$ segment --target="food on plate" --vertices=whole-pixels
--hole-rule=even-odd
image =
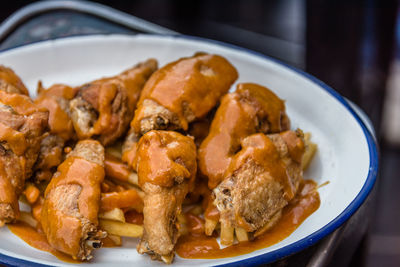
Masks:
[[[38,96],[34,101],[37,106],[47,109],[49,111],[48,126],[49,130],[45,137],[43,138],[40,151],[37,162],[34,166],[34,182],[49,181],[56,170],[58,165],[62,162],[64,155],[63,150],[66,142],[75,138],[75,132],[70,117],[69,102],[75,95],[78,89],[62,84],[56,84],[45,90],[39,81],[37,92],[38,92]]]
[[[143,135],[139,142],[134,164],[138,173],[139,185],[145,193],[144,198],[144,207],[143,211],[144,219],[144,234],[137,248],[139,253],[147,253],[154,259],[162,260],[167,263],[171,263],[174,256],[174,247],[178,237],[177,220],[177,216],[181,213],[183,200],[193,184],[195,178],[197,166],[196,161],[196,147],[192,138],[172,131],[155,131],[153,130]]]
[[[157,61],[150,59],[118,75],[110,78],[105,78],[88,83],[78,88],[77,95],[69,102],[70,114],[78,139],[83,139],[96,137],[103,145],[111,144],[125,132],[133,115],[136,104],[142,88],[149,77],[157,68]]]
[[[51,246],[60,251],[72,256],[74,259],[87,260],[92,258],[91,252],[96,248],[100,248],[102,244],[101,239],[105,238],[106,233],[98,228],[98,212],[100,208],[100,198],[101,194],[100,185],[104,178],[104,149],[99,142],[92,140],[79,141],[73,151],[69,153],[66,160],[59,166],[57,171],[47,187],[44,196],[44,201],[41,213],[41,224],[48,241]]]
[[[151,130],[172,130],[179,129],[188,130],[188,124],[198,118],[204,117],[215,105],[221,96],[227,92],[238,76],[236,69],[224,58],[220,56],[202,53],[198,53],[191,57],[179,59],[179,60],[168,64],[157,71],[146,84],[141,95],[132,125],[133,128],[136,133],[143,134]]]
[[[302,177],[301,163],[304,152],[303,132],[284,131],[278,134],[265,135],[261,133],[251,135],[241,140],[241,150],[234,156],[222,182],[214,190],[215,200],[214,202],[220,213],[221,233],[221,244],[230,245],[234,242],[232,229],[243,229],[247,232],[256,232],[266,225],[273,226],[271,219],[275,223],[280,216],[282,210],[296,194]]]
[[[78,262],[92,259],[94,248],[123,246],[123,237],[138,239],[137,252],[168,264],[173,262],[176,253],[183,258],[215,258],[235,256],[274,244],[286,237],[319,207],[320,200],[315,182],[303,179],[303,171],[310,163],[317,149],[309,133],[291,129],[284,101],[266,87],[253,83],[238,83],[235,92],[227,93],[239,75],[233,65],[222,56],[203,53],[197,53],[190,57],[182,58],[157,69],[157,60],[149,59],[113,77],[101,79],[76,87],[57,83],[46,90],[39,81],[37,99],[32,102],[23,83],[11,69],[0,66],[0,224],[8,223],[11,231],[36,248],[47,251],[64,260],[66,255]],[[32,208],[19,212],[18,199]]]
[[[288,116],[286,115],[284,102],[270,90],[259,85],[248,83],[242,83],[237,86],[236,92],[226,94],[222,99],[210,127],[209,134],[202,143],[199,149],[199,168],[204,175],[208,177],[208,184],[211,189],[215,188],[222,180],[226,171],[231,163],[233,157],[240,149],[241,140],[254,133],[275,133],[290,129],[290,124]]]
[[[131,123],[131,128],[124,145],[124,151],[123,159],[131,165],[132,159],[131,152],[135,150],[135,146],[140,136],[151,130],[188,130],[189,123],[206,116],[209,111],[217,104],[221,96],[227,92],[238,76],[236,69],[224,58],[220,56],[202,53],[198,53],[191,57],[183,58],[166,65],[154,73],[144,87],[138,103],[134,118]]]
[[[22,81],[14,72],[11,68],[6,67],[2,65],[0,65],[0,90],[9,93],[14,93],[26,95],[27,95],[28,97],[29,93],[27,89]]]
[[[31,176],[33,166],[37,158],[43,134],[47,126],[47,120],[48,114],[46,110],[41,109],[34,104],[28,96],[15,93],[9,93],[0,90],[0,225],[4,225],[4,223],[14,222],[19,217],[19,208],[18,199],[24,188],[25,180]]]

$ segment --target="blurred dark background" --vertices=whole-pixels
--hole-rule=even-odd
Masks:
[[[364,221],[371,220],[368,233],[361,241],[356,252],[349,250],[347,265],[357,266],[400,266],[400,212],[398,208],[400,201],[400,181],[398,177],[400,161],[400,37],[399,2],[394,0],[337,1],[319,0],[216,0],[172,0],[120,1],[95,1],[181,33],[218,40],[248,48],[278,59],[288,64],[302,69],[312,74],[361,107],[370,118],[375,128],[380,145],[381,164],[379,182],[377,186],[377,200],[373,215]],[[82,14],[79,21],[67,19],[72,14],[55,12],[50,14],[43,14],[39,20],[25,22],[25,26],[11,33],[0,45],[0,49],[11,47],[15,44],[27,43],[41,39],[52,39],[54,31],[51,27],[57,27],[57,36],[72,35],[83,33],[106,33],[110,32],[131,33],[129,29],[107,25],[100,29],[93,27],[93,20]],[[0,12],[0,21],[4,20],[18,9],[34,1],[8,1],[3,3]],[[58,22],[63,18],[67,18],[63,23],[51,23],[57,16]],[[344,263],[340,259],[333,259],[333,267],[337,262]],[[46,27],[42,27],[45,20],[51,21]]]

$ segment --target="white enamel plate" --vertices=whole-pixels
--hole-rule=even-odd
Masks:
[[[272,89],[278,96],[286,101],[287,111],[292,123],[292,129],[299,128],[312,133],[312,140],[318,144],[319,149],[310,167],[305,174],[305,178],[312,178],[319,184],[329,181],[329,184],[319,189],[321,204],[320,208],[303,222],[290,236],[275,245],[236,257],[211,260],[189,260],[176,257],[174,265],[210,265],[231,264],[252,265],[269,262],[299,251],[313,244],[336,229],[354,213],[368,195],[375,181],[377,172],[377,155],[376,146],[371,134],[347,102],[333,90],[312,76],[266,57],[246,50],[199,38],[145,35],[128,36],[116,35],[97,35],[68,38],[42,42],[5,51],[0,53],[0,64],[10,66],[23,80],[34,98],[37,81],[42,80],[45,88],[57,82],[78,85],[105,76],[114,75],[150,57],[156,58],[161,66],[168,62],[191,55],[198,51],[220,54],[228,59],[237,69],[240,75],[237,82],[254,82]],[[0,229],[0,263],[15,265],[72,265],[59,260],[51,254],[34,249],[9,231],[6,226]],[[136,240],[125,240],[123,248],[103,248],[95,252],[94,261],[82,265],[116,266],[163,265],[162,263],[151,261],[148,256],[139,255],[136,251]]]

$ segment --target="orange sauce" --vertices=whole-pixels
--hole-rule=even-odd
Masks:
[[[76,201],[80,214],[85,218],[97,226],[98,220],[98,215],[100,195],[100,185],[104,177],[104,170],[102,166],[98,164],[76,156],[69,156],[62,164],[58,166],[58,171],[47,187],[45,193],[45,201],[42,208],[41,215],[41,223],[44,231],[50,244],[59,250],[74,256],[76,256],[80,250],[80,242],[82,230],[82,224],[80,219],[74,216],[60,211],[58,207],[58,200],[54,197],[50,197],[53,190],[56,190],[57,187],[68,185],[74,188],[73,191],[77,197]],[[95,141],[85,141],[88,142],[97,142]]]
[[[130,210],[125,213],[125,219],[127,223],[142,225],[143,225],[143,219],[144,221],[143,213],[140,213],[135,210]]]
[[[35,99],[35,103],[40,107],[46,108],[49,112],[49,117],[48,122],[51,132],[60,136],[65,140],[71,139],[73,137],[74,133],[72,122],[67,112],[66,107],[62,107],[60,103],[62,101],[66,102],[63,104],[68,106],[67,101],[72,99],[75,95],[78,89],[61,84],[56,84],[45,90],[39,82],[39,87],[38,89],[39,95],[37,99]]]
[[[29,95],[27,88],[25,86],[22,81],[15,73],[12,69],[0,65],[0,86],[3,80],[6,84],[7,84],[12,86],[18,89],[18,92],[25,95]]]
[[[100,207],[102,211],[107,211],[111,210],[115,208],[133,208],[138,211],[141,212],[143,211],[143,201],[135,189],[130,189],[119,192],[115,192],[103,193],[101,195],[101,203]]]
[[[198,154],[199,162],[199,168],[202,174],[208,177],[208,184],[210,188],[214,188],[222,181],[234,155],[240,150],[240,143],[246,137],[252,134],[260,132],[265,133],[271,133],[283,131],[289,129],[290,124],[285,112],[284,102],[271,91],[264,87],[254,84],[246,83],[238,84],[236,92],[228,94],[224,96],[212,122],[209,133],[200,146]],[[259,121],[267,121],[260,126]]]
[[[0,90],[0,102],[4,104],[5,105],[11,106],[16,112],[22,115],[26,115],[28,116],[36,112],[47,112],[47,110],[36,106],[29,97],[29,96],[17,94],[11,94]]]
[[[175,181],[176,177],[181,177],[185,179],[189,179],[190,183],[194,181],[196,170],[196,147],[192,138],[185,136],[176,132],[168,131],[150,131],[141,137],[138,146],[136,157],[136,163],[139,183],[142,187],[147,182],[164,187],[172,187]]]
[[[14,224],[9,224],[7,225],[10,231],[14,234],[19,237],[31,246],[37,249],[51,253],[59,259],[65,262],[72,263],[80,263],[80,261],[74,260],[68,255],[54,249],[48,242],[45,235],[43,233],[23,222],[19,222]]]
[[[119,180],[127,182],[132,171],[128,165],[124,163],[118,158],[110,154],[106,153],[105,155],[105,159],[104,164],[106,176]]]
[[[117,247],[122,246],[117,244],[111,239],[111,238],[107,236],[107,238],[106,236],[103,240],[102,238],[102,247]]]
[[[182,58],[177,61],[169,63],[154,73],[146,83],[140,97],[137,110],[131,125],[138,134],[140,131],[140,122],[146,116],[142,104],[145,99],[151,99],[177,115],[183,129],[187,131],[189,122],[184,114],[186,111],[184,108],[185,104],[193,113],[194,118],[200,118],[205,116],[212,107],[214,107],[220,96],[227,92],[232,84],[237,78],[238,74],[235,68],[223,57],[216,55],[210,55],[202,53],[188,58]]]
[[[24,153],[28,146],[27,139],[26,141],[25,136],[23,133],[13,129],[10,127],[0,122],[0,140],[3,141],[7,142],[11,149],[16,155],[20,156]]]
[[[290,204],[283,209],[282,216],[278,223],[265,233],[248,242],[243,242],[221,249],[220,248],[215,237],[209,237],[202,234],[191,234],[180,237],[176,246],[176,251],[179,256],[184,258],[201,259],[208,259],[232,257],[244,254],[273,245],[283,240],[296,230],[302,222],[316,210],[319,208],[320,202],[319,194],[316,190],[317,187],[314,181],[306,180],[302,182],[297,194]]]

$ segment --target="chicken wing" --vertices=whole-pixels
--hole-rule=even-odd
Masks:
[[[0,225],[15,221],[19,215],[18,199],[23,189],[25,180],[31,176],[33,164],[35,163],[40,147],[42,136],[47,126],[48,113],[34,105],[28,96],[17,94],[13,94],[0,91]]]
[[[133,115],[140,92],[146,81],[157,68],[157,63],[154,59],[150,59],[114,77],[97,80],[80,87],[76,96],[70,101],[69,105],[71,112],[71,117],[73,125],[79,139],[94,138],[98,139],[104,146],[112,143],[119,137],[126,132]]]
[[[105,237],[106,233],[98,229],[98,214],[100,202],[100,186],[104,178],[104,149],[98,141],[90,140],[78,141],[74,150],[68,154],[67,158],[58,168],[46,189],[44,201],[41,214],[41,224],[44,232],[50,245],[56,249],[70,255],[75,259],[82,260],[89,260],[92,258],[91,254],[94,248],[99,248],[102,244],[101,239]]]
[[[0,90],[9,93],[14,93],[26,95],[28,96],[30,94],[20,78],[15,74],[13,70],[4,66],[0,65]]]
[[[167,263],[172,262],[174,255],[174,247],[178,237],[178,232],[176,224],[176,220],[181,211],[182,202],[193,184],[196,172],[196,147],[192,138],[184,136],[178,133],[170,131],[150,131],[141,138],[138,144],[135,166],[138,173],[139,184],[145,193],[143,215],[144,213],[144,234],[137,248],[139,253],[147,253],[151,255],[153,259],[162,260]]]
[[[43,139],[41,145],[40,153],[34,167],[34,181],[39,182],[45,180],[50,180],[57,167],[63,161],[63,149],[66,141],[75,138],[75,134],[71,119],[70,118],[69,102],[76,95],[77,89],[63,84],[56,84],[45,90],[39,82],[38,91],[38,96],[35,100],[35,104],[40,107],[45,108],[49,111],[49,117],[48,121],[49,131]]]
[[[74,88],[66,85],[60,84],[56,84],[47,89],[44,89],[40,82],[38,88],[38,97],[34,100],[35,104],[41,107],[46,108],[49,112],[49,118],[48,123],[51,135],[56,135],[60,137],[66,141],[72,139],[75,135],[73,126],[72,122],[70,118],[70,114],[69,101],[74,98],[79,88]]]
[[[151,130],[173,130],[180,129],[187,130],[189,123],[198,118],[204,117],[217,103],[221,96],[227,92],[238,76],[236,69],[224,58],[220,56],[198,53],[192,57],[179,59],[179,60],[168,64],[156,72],[146,84],[141,95],[135,116],[131,124],[131,126],[137,134],[143,134]]]
[[[129,164],[132,164],[134,152],[136,148],[136,144],[140,136],[151,130],[188,130],[189,123],[206,116],[209,111],[216,105],[222,95],[226,93],[238,76],[236,69],[224,58],[220,56],[198,53],[191,57],[179,59],[180,60],[168,64],[154,73],[146,84],[140,97],[135,115],[131,123],[131,127],[123,147],[123,160]]]
[[[302,177],[302,172],[301,163],[304,150],[304,146],[303,133],[299,130],[295,131],[286,131],[279,134],[265,135],[260,133],[252,135],[242,140],[241,145],[241,150],[234,156],[226,174],[226,177],[213,191],[215,198],[214,203],[220,212],[220,221],[222,225],[228,225],[234,227],[240,227],[244,229],[248,232],[253,232],[259,230],[270,221],[282,210],[295,195]]]
[[[222,180],[226,171],[231,163],[233,157],[240,149],[240,144],[243,139],[250,135],[258,132],[265,133],[275,133],[290,129],[290,123],[285,111],[285,107],[284,102],[271,91],[264,87],[255,84],[247,83],[237,85],[237,90],[233,93],[228,94],[223,98],[214,118],[211,124],[210,130],[208,135],[199,148],[199,168],[202,174],[208,177],[208,184],[211,189],[216,187]]]

